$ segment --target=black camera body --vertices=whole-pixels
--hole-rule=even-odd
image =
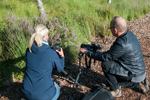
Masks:
[[[93,53],[97,52],[96,51],[101,49],[100,45],[95,45],[94,43],[90,45],[85,44],[81,44],[81,48],[84,48]],[[92,59],[89,55],[88,57],[90,57],[89,62],[89,64],[87,64],[87,55],[85,57],[85,62],[88,69],[91,68],[91,59]],[[79,55],[80,60],[81,58],[83,55],[84,54],[80,52]],[[95,64],[95,59],[94,62]]]
[[[55,44],[52,48],[52,49],[60,51],[60,44]]]
[[[90,45],[86,44],[81,44],[81,48],[85,48],[90,51],[95,52],[96,52],[96,51],[101,49],[100,45],[96,45],[94,44]]]

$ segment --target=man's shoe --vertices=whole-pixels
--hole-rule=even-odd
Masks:
[[[148,84],[148,79],[146,78],[145,77],[144,81],[140,82],[139,86],[140,84],[140,88],[141,92],[145,94],[146,93],[149,91],[149,85],[148,87],[149,82]]]
[[[122,96],[120,88],[114,91],[111,91],[112,96],[115,97],[121,97]]]

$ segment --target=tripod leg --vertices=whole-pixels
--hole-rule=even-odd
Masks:
[[[81,73],[81,69],[79,69],[79,72],[74,85],[73,87],[76,88],[76,84],[77,84]]]
[[[72,96],[76,87],[76,85],[79,79],[81,73],[81,69],[79,69],[79,72],[75,82],[73,86],[73,90],[70,96],[69,95],[69,100],[72,100]]]
[[[74,80],[64,69],[62,72],[65,76],[67,76],[74,82],[75,82],[75,78]],[[81,86],[78,82],[76,83],[80,86]]]
[[[69,95],[69,100],[72,100],[72,96],[75,90],[76,86],[76,85],[78,82],[81,72],[81,59],[83,55],[82,53],[79,53],[79,67],[80,67],[78,75],[73,86],[73,90],[70,96]]]
[[[70,76],[68,75],[69,78],[74,82],[76,82],[75,79],[74,79]],[[77,81],[77,85],[82,86],[78,83]]]

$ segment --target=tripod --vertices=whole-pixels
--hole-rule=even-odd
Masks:
[[[62,73],[66,76],[70,78],[74,83],[75,81],[75,79],[70,76],[65,70],[62,70]],[[77,83],[80,87],[81,86],[77,81],[76,85]]]
[[[83,74],[86,76],[87,76],[96,81],[99,83],[101,83],[99,84],[105,87],[106,87],[106,85],[100,81],[93,77],[89,75],[84,72],[82,72],[81,65],[81,59],[83,55],[84,54],[80,52],[79,55],[78,60],[79,58],[79,72],[76,78],[75,82],[73,86],[73,92],[72,90],[70,97],[69,95],[69,100],[72,100],[73,99],[72,96],[73,95],[77,84],[79,79],[80,75]]]

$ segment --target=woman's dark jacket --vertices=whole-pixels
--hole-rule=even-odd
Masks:
[[[127,31],[124,33],[119,37],[116,40],[108,51],[101,53],[92,53],[89,51],[88,50],[88,55],[93,58],[100,61],[104,62],[109,61],[113,61],[117,62],[119,66],[113,66],[115,67],[110,70],[110,73],[115,74],[121,75],[124,76],[128,76],[129,72],[132,76],[137,77],[143,75],[145,72],[145,65],[142,52],[141,49],[140,44],[137,38],[132,32],[128,31]]]
[[[56,88],[54,87],[54,83],[52,79],[51,80],[52,72],[53,68],[56,68],[60,73],[63,70],[64,66],[64,58],[59,58],[58,54],[52,49],[51,49],[49,45],[44,44],[40,47],[38,47],[34,42],[31,49],[33,51],[31,52],[30,53],[28,48],[26,51],[26,70],[23,82],[23,86],[22,90],[25,96],[28,100],[51,100],[54,96],[56,92]]]

